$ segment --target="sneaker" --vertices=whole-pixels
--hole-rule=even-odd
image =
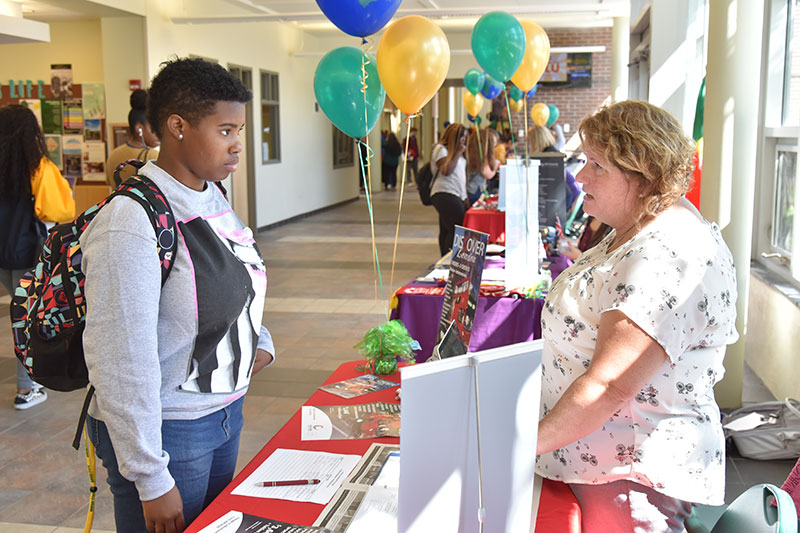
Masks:
[[[14,409],[21,410],[27,409],[43,402],[47,399],[47,395],[44,389],[40,385],[35,384],[28,393],[22,394],[17,394],[14,400]]]

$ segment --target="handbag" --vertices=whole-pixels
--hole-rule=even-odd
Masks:
[[[722,422],[726,437],[732,440],[743,457],[759,460],[791,459],[800,457],[800,402],[787,398],[783,401],[765,402],[743,407],[723,416]]]

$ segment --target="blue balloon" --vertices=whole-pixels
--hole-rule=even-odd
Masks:
[[[359,37],[364,37],[374,34],[383,28],[396,12],[402,0],[316,0],[317,4],[329,20],[341,30],[347,34]]]
[[[537,84],[525,94],[527,100],[533,97],[536,93],[538,89],[538,84]]]
[[[498,96],[502,91],[504,87],[504,84],[494,79],[486,72],[483,86],[481,90],[481,94],[487,99],[491,100]]]
[[[468,113],[467,114],[467,118],[469,122],[475,122],[475,117],[472,115]]]

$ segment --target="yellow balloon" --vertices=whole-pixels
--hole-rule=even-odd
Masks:
[[[484,97],[480,93],[474,95],[468,91],[465,91],[463,97],[463,104],[467,112],[474,117],[477,117],[481,110],[483,106],[484,102]]]
[[[521,100],[518,100],[510,99],[511,108],[516,112],[521,112],[525,103]]]
[[[398,108],[408,115],[416,113],[431,99],[441,86],[447,74],[450,61],[450,48],[444,33],[438,26],[423,16],[412,15],[398,19],[388,27],[382,36],[377,49],[377,67],[380,80],[386,92]]]
[[[522,62],[516,73],[512,76],[511,81],[520,89],[525,92],[531,90],[541,77],[547,66],[550,55],[550,43],[547,35],[543,28],[534,22],[527,20],[520,20],[526,36],[526,47]]]
[[[534,105],[531,110],[530,115],[534,123],[540,126],[544,126],[547,122],[549,118],[550,112],[548,105],[540,102]]]

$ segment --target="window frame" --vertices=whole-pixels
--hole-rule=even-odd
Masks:
[[[259,137],[261,148],[261,155],[262,165],[276,164],[281,162],[281,145],[280,108],[279,73],[259,68],[260,110],[261,129]],[[270,112],[274,114],[274,127],[276,131],[273,136],[273,145],[269,150],[269,158],[265,157],[264,148],[264,129],[266,125],[263,122],[265,106],[270,108]]]

